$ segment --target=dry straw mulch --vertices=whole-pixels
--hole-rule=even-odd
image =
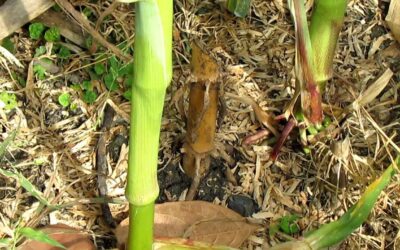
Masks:
[[[168,164],[180,164],[182,156],[180,148],[185,130],[182,114],[178,109],[179,95],[188,96],[182,90],[190,81],[190,42],[196,41],[206,48],[217,59],[223,70],[222,96],[225,103],[216,137],[217,156],[221,157],[225,165],[229,163],[239,185],[228,184],[225,199],[213,201],[224,205],[229,194],[244,194],[254,198],[262,210],[253,215],[253,220],[268,227],[282,216],[297,213],[301,218],[298,224],[303,232],[338,218],[356,202],[367,185],[378,176],[396,154],[399,143],[399,111],[400,49],[384,23],[384,13],[376,1],[349,1],[344,27],[341,33],[334,65],[334,77],[328,85],[324,100],[329,110],[340,110],[352,102],[389,68],[395,73],[381,94],[363,108],[349,114],[340,124],[333,139],[323,139],[313,146],[311,155],[305,155],[295,135],[290,138],[276,163],[267,160],[272,144],[267,141],[246,147],[241,146],[241,141],[260,127],[250,106],[224,96],[224,92],[254,98],[264,110],[280,114],[294,93],[294,28],[284,0],[253,0],[251,15],[244,19],[235,18],[214,1],[176,0],[174,24],[174,78],[167,95],[161,133],[160,160],[161,169]],[[29,226],[60,222],[92,232],[100,247],[106,247],[112,237],[110,230],[102,220],[100,206],[92,199],[97,195],[95,163],[95,150],[99,134],[97,129],[106,102],[117,110],[118,121],[111,131],[111,135],[127,135],[129,111],[129,103],[123,99],[121,91],[109,93],[100,81],[94,86],[101,94],[94,105],[79,102],[78,112],[65,111],[57,102],[58,94],[67,91],[79,101],[79,95],[66,86],[68,82],[81,81],[87,76],[86,68],[93,63],[93,57],[84,53],[75,56],[69,65],[64,65],[61,72],[41,81],[34,79],[31,63],[35,46],[24,31],[12,35],[18,47],[16,56],[26,67],[19,70],[26,75],[27,84],[24,89],[11,80],[4,64],[0,78],[0,88],[17,94],[20,107],[9,113],[0,110],[0,131],[2,139],[19,126],[19,133],[7,156],[7,168],[12,165],[42,191],[49,202],[64,207],[52,211],[43,209],[14,179],[0,177],[0,236],[8,235],[21,220]],[[400,221],[399,176],[395,175],[391,184],[380,197],[368,221],[337,249],[393,249],[400,246]],[[118,42],[134,40],[134,9],[124,4],[116,8],[98,27],[104,38],[113,35]],[[126,173],[126,147],[122,148],[118,162],[110,164],[108,181],[109,195],[114,198],[123,198]],[[264,242],[271,245],[283,240],[279,235],[270,237],[267,230],[261,230],[244,245],[242,249],[259,249]],[[106,10],[111,1],[75,1],[75,6],[90,8],[97,17]],[[342,184],[339,189],[329,181],[332,169],[340,172]],[[117,218],[122,219],[127,205],[112,204],[111,210]],[[9,65],[11,72],[16,67]]]

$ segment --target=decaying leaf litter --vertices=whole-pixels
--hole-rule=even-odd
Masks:
[[[251,219],[267,227],[284,215],[297,214],[301,218],[298,222],[301,231],[308,231],[322,223],[335,219],[357,200],[367,184],[378,176],[394,154],[393,145],[398,145],[398,109],[399,47],[384,24],[384,12],[372,2],[350,1],[334,64],[334,85],[329,83],[325,96],[326,109],[336,115],[355,101],[368,100],[367,106],[350,111],[334,130],[335,138],[317,142],[310,155],[304,154],[295,134],[290,138],[277,161],[273,163],[267,160],[273,144],[269,139],[247,146],[241,146],[241,141],[257,131],[264,129],[257,119],[251,105],[234,99],[231,95],[252,97],[264,111],[280,115],[293,94],[294,36],[292,23],[285,2],[278,1],[253,1],[251,15],[245,19],[237,19],[213,2],[175,1],[174,56],[174,80],[167,96],[161,138],[160,161],[160,173],[172,165],[178,172],[182,158],[181,150],[186,128],[179,105],[187,106],[187,99],[180,105],[178,95],[188,96],[182,89],[188,84],[191,74],[189,62],[191,57],[190,44],[194,40],[210,52],[222,67],[221,95],[225,106],[216,134],[215,143],[218,167],[229,167],[239,185],[227,184],[221,196],[214,199],[214,203],[225,204],[230,194],[242,194],[253,198],[261,209]],[[2,178],[1,202],[2,232],[9,232],[21,216],[31,226],[60,222],[91,231],[100,247],[107,246],[112,238],[109,229],[102,220],[100,206],[92,203],[97,194],[94,154],[100,132],[96,128],[103,113],[105,102],[115,108],[118,118],[111,131],[112,136],[126,136],[128,104],[121,96],[123,91],[107,92],[103,83],[95,82],[94,87],[100,92],[97,101],[90,106],[79,100],[79,95],[68,87],[69,82],[86,79],[88,63],[95,63],[92,56],[85,54],[75,55],[70,65],[61,65],[61,75],[49,76],[49,81],[36,81],[30,64],[35,46],[23,30],[12,37],[18,43],[16,56],[26,67],[18,71],[27,79],[26,88],[20,88],[8,78],[6,70],[2,76],[1,89],[16,92],[20,107],[11,113],[0,111],[3,138],[19,126],[16,143],[5,158],[34,184],[52,204],[76,204],[60,210],[38,212],[39,204],[12,179]],[[376,249],[384,247],[391,249],[400,244],[397,239],[399,224],[397,175],[378,203],[368,222],[340,247],[344,249]],[[126,5],[120,5],[111,16],[99,25],[99,30],[104,37],[115,35],[117,42],[133,39],[133,11]],[[123,145],[115,161],[110,160],[110,174],[107,180],[108,195],[114,198],[123,198],[127,148]],[[283,240],[280,234],[270,236],[266,230],[258,230],[243,247],[249,249]],[[378,85],[387,84],[381,93],[372,100],[365,96],[368,88],[389,68],[395,73],[389,81]],[[76,113],[63,110],[56,100],[59,94],[66,90],[78,100],[80,109]],[[106,1],[97,4],[81,1],[74,3],[81,8],[88,7],[99,17],[111,3]],[[125,217],[126,205],[109,204],[117,221]],[[185,199],[182,187],[174,192],[163,190],[167,200]],[[335,176],[331,172],[343,175],[345,189],[336,189]]]

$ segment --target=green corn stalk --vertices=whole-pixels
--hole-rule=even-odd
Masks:
[[[398,156],[393,164],[389,166],[379,178],[369,185],[359,201],[354,205],[338,220],[327,224],[318,229],[307,234],[303,240],[287,242],[270,248],[272,250],[284,250],[282,249],[290,250],[294,249],[303,250],[313,250],[324,249],[339,243],[345,239],[367,219],[373,207],[382,191],[387,187],[390,182],[391,178],[396,172],[397,169],[400,164],[400,156]]]
[[[300,85],[301,101],[302,110],[306,116],[308,121],[318,126],[323,122],[322,98],[321,94],[324,92],[326,82],[331,78],[332,70],[333,58],[339,34],[343,23],[347,0],[316,0],[313,13],[311,19],[310,27],[308,27],[304,4],[305,0],[290,0],[289,4],[294,21],[296,33],[296,74]]]
[[[132,92],[130,134],[130,145],[126,195],[130,205],[130,218],[128,244],[128,249],[136,250],[141,249],[145,250],[152,249],[153,239],[154,207],[154,203],[159,193],[159,189],[157,181],[157,169],[159,138],[165,93],[172,76],[172,34],[173,0],[144,0],[136,2],[134,73]]]
[[[345,12],[347,4],[347,0],[315,0],[309,31],[313,52],[315,71],[315,78],[322,92],[323,92],[326,83],[332,76],[332,67],[334,55],[340,31],[343,25]]]

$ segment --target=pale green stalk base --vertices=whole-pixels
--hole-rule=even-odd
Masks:
[[[128,243],[128,250],[152,250],[153,238],[154,202],[160,192],[157,181],[157,171],[159,140],[162,114],[166,89],[170,82],[172,75],[172,23],[173,17],[172,0],[144,0],[136,3],[134,66],[134,79],[132,87],[132,98],[130,132],[130,144],[126,196],[130,204],[130,221]]]
[[[144,250],[151,250],[153,243],[153,232],[154,210],[154,203],[143,206],[139,206],[129,205],[129,232],[127,249]]]
[[[319,83],[321,92],[323,92],[327,79],[328,81],[332,76],[332,69],[333,59],[340,31],[342,27],[344,19],[344,16],[347,4],[347,0],[316,0],[314,4],[314,8],[309,29],[311,42],[313,51],[315,72],[315,80]]]

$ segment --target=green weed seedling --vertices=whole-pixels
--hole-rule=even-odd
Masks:
[[[41,37],[45,29],[45,26],[41,23],[31,23],[29,27],[29,34],[31,39],[35,40],[39,40]]]
[[[85,80],[87,81],[83,81],[81,86],[83,90],[83,101],[89,104],[93,104],[96,101],[97,97],[97,93],[93,90],[93,86],[91,82],[92,81]]]
[[[48,42],[58,42],[60,39],[60,33],[58,28],[56,27],[52,27],[46,31],[44,35],[45,40]]]
[[[46,69],[42,66],[43,65],[37,64],[33,66],[33,70],[35,74],[39,80],[44,80],[46,76]]]
[[[65,108],[68,108],[66,107],[70,106],[71,101],[71,97],[69,93],[62,93],[58,98],[58,100],[59,104]]]
[[[13,109],[18,106],[16,95],[11,93],[1,92],[0,93],[0,109],[4,108],[5,110],[9,110]]]

